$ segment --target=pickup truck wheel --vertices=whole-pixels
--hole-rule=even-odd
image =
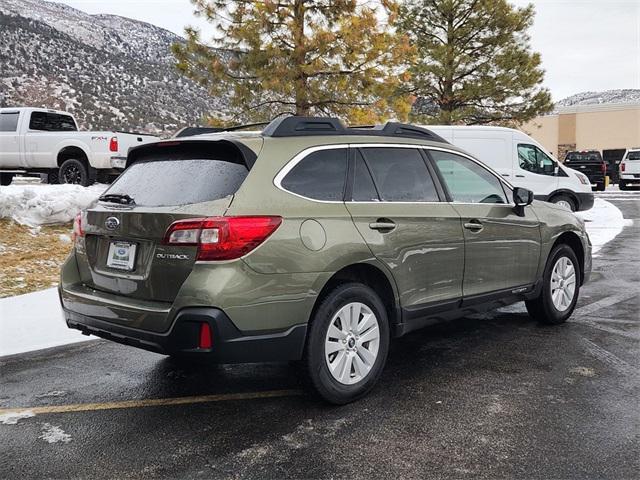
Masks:
[[[606,187],[604,182],[600,182],[596,184],[596,186],[595,190],[598,191],[605,191]]]
[[[556,196],[551,199],[551,203],[553,203],[564,207],[568,209],[573,212],[577,211],[576,210],[576,205],[574,201],[569,196],[560,194]]]
[[[79,160],[75,159],[67,159],[62,164],[59,170],[59,182],[62,184],[75,184],[84,186],[88,186],[92,184],[94,180],[90,177],[89,171],[85,164]]]
[[[627,185],[626,184],[623,180],[620,180],[619,183],[619,190],[625,190],[627,189]]]
[[[526,301],[526,307],[530,317],[542,323],[556,325],[564,322],[571,316],[576,305],[579,294],[581,279],[581,273],[576,255],[568,245],[560,244],[554,248],[548,258],[543,277],[542,290],[538,298]]]
[[[10,185],[13,179],[14,175],[15,174],[9,173],[1,173],[0,176],[0,185],[2,186],[6,186]]]
[[[368,286],[357,283],[346,283],[337,287],[324,298],[314,314],[309,327],[304,362],[310,379],[316,391],[327,401],[334,404],[347,404],[367,394],[377,382],[385,365],[389,346],[389,325],[386,310],[378,295]]]

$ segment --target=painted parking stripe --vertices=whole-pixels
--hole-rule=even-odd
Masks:
[[[24,412],[29,412],[35,415],[41,414],[78,412],[138,408],[161,406],[169,406],[204,403],[218,402],[238,400],[263,399],[297,396],[302,395],[302,390],[275,390],[273,391],[221,394],[168,398],[131,400],[114,402],[92,403],[45,406],[0,409],[0,415],[14,414]]]
[[[580,316],[587,316],[601,309],[612,306],[618,303],[624,302],[638,295],[638,292],[626,292],[601,299],[601,300],[588,304],[577,309],[573,314],[573,318],[568,321],[580,321],[575,317]]]

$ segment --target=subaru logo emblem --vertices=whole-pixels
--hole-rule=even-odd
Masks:
[[[120,224],[120,221],[115,217],[108,217],[105,222],[105,227],[109,230],[116,230]]]

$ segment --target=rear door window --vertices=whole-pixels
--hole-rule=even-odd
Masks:
[[[167,206],[191,204],[217,200],[236,193],[248,174],[248,170],[244,164],[234,163],[227,161],[211,159],[188,159],[184,160],[168,160],[142,161],[129,166],[104,194],[127,195],[133,198],[136,205],[145,206]]]
[[[382,201],[393,202],[438,202],[439,199],[436,188],[421,153],[415,148],[372,147],[361,149],[365,160],[374,180]]]
[[[355,154],[354,182],[353,187],[352,200],[364,202],[373,201],[379,201],[379,196],[368,168],[360,151],[356,151]]]
[[[0,132],[13,132],[17,131],[17,127],[19,115],[19,112],[12,112],[8,113],[0,113]]]
[[[294,166],[281,182],[281,186],[288,191],[307,198],[324,201],[343,201],[347,169],[347,148],[321,150],[310,153]]]
[[[29,128],[31,130],[48,131],[77,131],[77,127],[72,117],[68,115],[46,112],[32,112],[30,119]]]

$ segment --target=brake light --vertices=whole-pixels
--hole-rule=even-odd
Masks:
[[[625,163],[621,163],[620,166],[620,171],[623,172],[625,171]]]
[[[240,216],[236,217],[215,217],[196,219],[191,219],[174,222],[167,231],[163,243],[167,245],[198,246],[197,260],[230,260],[240,258],[253,250],[267,239],[281,224],[283,218],[276,216]]]
[[[110,139],[109,148],[109,150],[112,152],[118,152],[118,140],[116,136],[115,136]]]
[[[606,162],[605,164],[604,161],[601,165],[601,170],[603,174],[606,174],[607,170]]]
[[[72,241],[75,243],[77,239],[84,237],[84,231],[82,227],[82,212],[79,212],[74,219],[72,235]]]

